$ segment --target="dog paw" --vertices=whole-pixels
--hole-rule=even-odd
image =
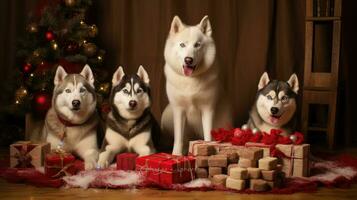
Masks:
[[[108,159],[106,155],[102,153],[103,154],[100,154],[97,165],[99,167],[97,168],[103,169],[109,167],[109,163]]]
[[[85,163],[85,170],[91,170],[96,168],[96,164],[98,164],[93,160],[91,161],[85,161],[84,165]]]
[[[103,169],[104,169],[108,167],[109,167],[109,162],[106,160],[101,160],[103,161],[99,160],[98,163],[98,168]]]

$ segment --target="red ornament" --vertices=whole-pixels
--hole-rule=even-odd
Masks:
[[[22,68],[22,71],[25,73],[31,73],[33,70],[33,66],[29,63],[25,63]]]
[[[294,135],[295,135],[297,139],[295,139],[297,140],[293,143],[297,145],[303,144],[304,140],[304,135],[302,133],[298,132],[294,132],[293,136]]]
[[[100,109],[103,114],[108,114],[111,110],[111,105],[108,103],[104,103],[101,105],[101,109]]]
[[[51,95],[50,95],[43,91],[37,93],[35,93],[33,97],[33,108],[36,113],[36,114],[44,115],[51,106]]]
[[[46,39],[49,41],[51,41],[55,39],[55,34],[51,31],[47,31],[45,34]]]

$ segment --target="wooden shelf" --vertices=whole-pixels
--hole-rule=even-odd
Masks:
[[[341,17],[335,16],[331,16],[333,17],[306,17],[306,21],[328,21],[341,20]]]

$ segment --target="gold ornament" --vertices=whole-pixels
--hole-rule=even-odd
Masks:
[[[95,37],[98,33],[98,29],[96,25],[91,25],[93,26],[90,26],[88,33],[89,37]]]
[[[71,7],[72,7],[76,4],[76,0],[66,0],[64,1],[66,6]]]
[[[20,86],[20,88],[16,90],[15,94],[16,98],[22,98],[27,96],[28,92],[26,88],[22,86],[21,88]]]
[[[58,45],[55,41],[51,41],[51,46],[53,50],[57,50],[58,49]]]
[[[23,102],[26,97],[28,96],[28,92],[26,88],[22,86],[20,88],[16,90],[15,95],[15,104],[19,104]]]
[[[97,46],[95,44],[91,43],[87,43],[83,44],[83,46],[84,54],[88,56],[89,57],[91,57],[95,55],[97,50]]]
[[[31,33],[35,33],[38,32],[38,27],[36,23],[30,23],[27,28],[27,31]]]
[[[104,83],[100,84],[99,88],[99,92],[105,95],[109,93],[110,87],[110,83]]]

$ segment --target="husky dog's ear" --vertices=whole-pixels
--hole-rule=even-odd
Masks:
[[[123,67],[121,66],[120,65],[113,75],[112,81],[112,85],[114,86],[120,83],[121,79],[123,78],[125,74],[123,70]]]
[[[181,20],[178,16],[174,16],[173,20],[172,20],[170,32],[171,34],[175,34],[181,31],[184,26],[184,25]]]
[[[299,87],[299,83],[297,75],[294,73],[294,75],[293,73],[287,82],[295,93],[298,94]]]
[[[205,35],[210,36],[211,36],[212,32],[212,30],[210,22],[208,17],[207,15],[203,17],[199,25],[200,28]]]
[[[138,69],[137,74],[142,80],[145,84],[149,85],[150,80],[149,79],[148,73],[147,72],[141,64]]]
[[[56,73],[54,79],[54,85],[57,85],[61,83],[67,75],[67,74],[64,68],[60,65],[57,68]]]
[[[93,73],[89,65],[87,64],[86,64],[80,73],[80,75],[82,75],[86,80],[87,81],[89,82],[91,86],[94,86],[94,78]]]
[[[260,90],[264,88],[270,81],[269,77],[267,72],[264,72],[261,77],[258,85],[258,90]]]

